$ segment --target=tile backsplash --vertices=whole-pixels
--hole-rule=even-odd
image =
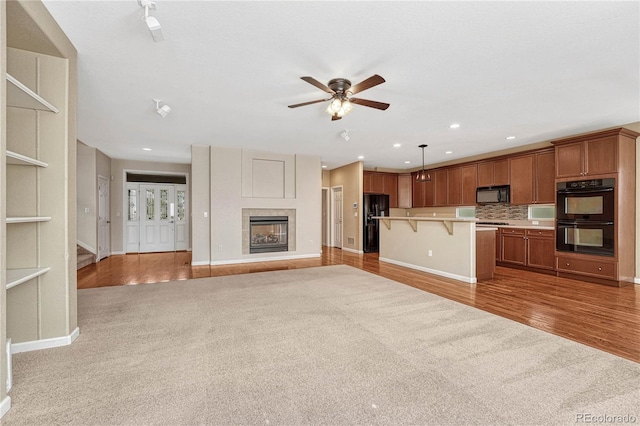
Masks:
[[[476,208],[476,218],[483,220],[527,220],[528,216],[528,205],[523,205],[513,206],[506,204],[488,204],[486,205],[478,205]]]

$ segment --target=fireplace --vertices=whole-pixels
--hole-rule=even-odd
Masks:
[[[288,251],[288,216],[251,216],[249,221],[250,227],[250,253],[278,252],[283,251]]]

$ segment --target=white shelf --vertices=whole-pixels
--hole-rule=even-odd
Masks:
[[[51,269],[48,267],[40,267],[38,268],[10,269],[6,270],[7,281],[6,288],[9,289],[30,280],[39,276],[49,271]]]
[[[48,167],[48,164],[39,160],[29,157],[7,150],[6,153],[6,163],[14,165],[22,165],[44,167]]]
[[[8,217],[6,218],[6,222],[7,224],[14,223],[22,223],[43,222],[50,221],[51,217],[30,216],[28,217]]]
[[[7,82],[7,106],[21,108],[32,109],[57,113],[60,111],[54,106],[9,74],[6,74]]]

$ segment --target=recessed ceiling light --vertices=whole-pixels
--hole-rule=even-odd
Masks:
[[[142,150],[146,151],[150,151],[153,149],[149,148],[145,148],[147,147],[143,148],[142,149]]]
[[[404,164],[410,164],[410,161],[404,161]]]
[[[320,167],[324,168],[327,168],[327,165],[323,165]]]
[[[454,152],[452,151],[446,151],[445,154],[451,154]]]
[[[392,146],[395,148],[397,148],[401,147],[401,144],[400,143],[396,143]]]
[[[460,127],[460,124],[456,123],[454,123],[449,126],[451,129],[455,129]]]
[[[512,140],[517,138],[514,136],[509,136],[505,138],[507,139],[505,140]]]
[[[360,155],[359,157],[358,155],[358,159],[364,159],[364,156]]]

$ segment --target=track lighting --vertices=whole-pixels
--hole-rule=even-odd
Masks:
[[[164,39],[161,29],[161,25],[155,17],[149,15],[149,9],[156,10],[156,3],[152,1],[148,0],[138,0],[140,7],[144,8],[145,12],[142,18],[145,22],[149,30],[154,41],[155,42],[163,41]]]
[[[344,130],[340,135],[344,140],[348,142],[350,139],[349,132],[348,130]]]
[[[164,118],[168,115],[171,110],[171,108],[167,105],[160,106],[161,100],[153,99],[153,100],[156,104],[156,110],[159,115]]]

